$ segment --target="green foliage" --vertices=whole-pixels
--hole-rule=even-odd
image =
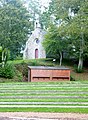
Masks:
[[[31,15],[30,14],[31,20],[31,30],[34,30],[35,25],[36,15],[39,15],[40,17],[41,9],[40,11],[41,6],[39,4],[39,0],[30,0],[30,2],[28,2],[28,8]]]
[[[14,73],[16,73],[13,81],[16,82],[22,82],[23,77],[21,72],[15,68],[16,70],[16,72]]]
[[[43,27],[44,25],[46,29],[49,27],[50,23],[50,15],[47,10],[45,11],[41,14],[39,20],[40,18],[40,23],[42,23]]]
[[[22,46],[26,41],[28,37],[29,27],[30,29],[30,24],[29,20],[30,16],[29,13],[23,5],[22,1],[20,0],[13,0],[7,1],[2,0],[0,6],[0,16],[1,14],[0,21],[0,43],[4,50],[4,48],[6,48],[10,50],[11,54],[18,55],[20,52]]]
[[[11,64],[7,64],[3,67],[0,67],[0,77],[9,78],[13,78],[15,75],[15,69],[13,65]]]
[[[2,61],[2,52],[0,52],[0,64]]]
[[[53,53],[56,57],[57,53],[57,49],[59,51],[61,48],[64,53],[64,51],[67,52],[67,53],[70,58],[72,57],[78,60],[79,59],[81,59],[81,63],[83,63],[83,60],[88,59],[88,27],[88,1],[86,0],[51,0],[49,7],[48,13],[49,17],[54,16],[51,20],[53,20],[54,27],[58,25],[58,23],[62,23],[59,25],[58,30],[56,30],[57,28],[53,28],[52,30],[48,32],[47,36],[46,36],[44,45],[47,51],[52,54]],[[56,42],[56,39],[57,37],[59,42]],[[66,46],[67,46],[66,49],[62,49]],[[63,42],[61,41],[60,43],[60,40],[63,40]],[[73,16],[71,15],[74,14]],[[50,26],[51,28],[51,25]]]
[[[0,45],[0,52],[2,52],[2,47]]]
[[[0,45],[0,64],[2,61],[2,47]]]
[[[71,75],[70,77],[70,81],[75,81],[75,80]]]
[[[22,55],[18,55],[17,57],[16,55],[16,60],[22,60],[23,59]]]
[[[67,43],[66,45],[67,42],[65,38],[66,37],[63,37],[61,32],[58,31],[62,28],[60,27],[58,28],[57,26],[53,25],[51,25],[45,37],[45,39],[43,43],[44,48],[46,49],[46,53],[50,55],[52,55],[52,57],[57,58],[61,59],[60,60],[60,66],[62,63],[62,52],[65,51],[66,51],[67,47]]]

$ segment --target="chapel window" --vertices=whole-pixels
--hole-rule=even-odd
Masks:
[[[37,37],[35,40],[37,44],[39,43],[39,39]]]

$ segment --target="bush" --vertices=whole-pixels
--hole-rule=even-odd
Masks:
[[[23,81],[27,81],[28,79],[28,64],[24,62],[23,62],[19,64],[17,64],[15,65],[16,69],[21,73],[22,73],[23,79]]]
[[[70,81],[75,81],[75,80],[71,75],[70,77]]]
[[[22,82],[23,77],[21,72],[18,70],[16,70],[16,74],[15,79],[16,82]]]
[[[0,68],[0,77],[9,78],[9,79],[14,77],[15,73],[15,69],[13,65],[11,64],[6,64],[5,66]]]
[[[23,59],[21,55],[17,55],[19,56],[16,56],[16,60],[22,60]]]

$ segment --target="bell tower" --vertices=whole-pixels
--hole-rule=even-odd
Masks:
[[[41,26],[39,22],[39,20],[35,20],[35,25],[34,29],[39,28],[41,28]]]

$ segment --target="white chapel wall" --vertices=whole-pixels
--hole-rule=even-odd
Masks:
[[[42,29],[38,28],[36,28],[33,32],[29,39],[28,40],[26,44],[26,45],[23,55],[23,59],[35,59],[35,49],[38,49],[38,58],[46,58],[46,54],[44,49],[42,45],[42,42],[44,38],[44,33]],[[38,38],[39,42],[40,43],[36,43],[36,40],[34,39]]]

